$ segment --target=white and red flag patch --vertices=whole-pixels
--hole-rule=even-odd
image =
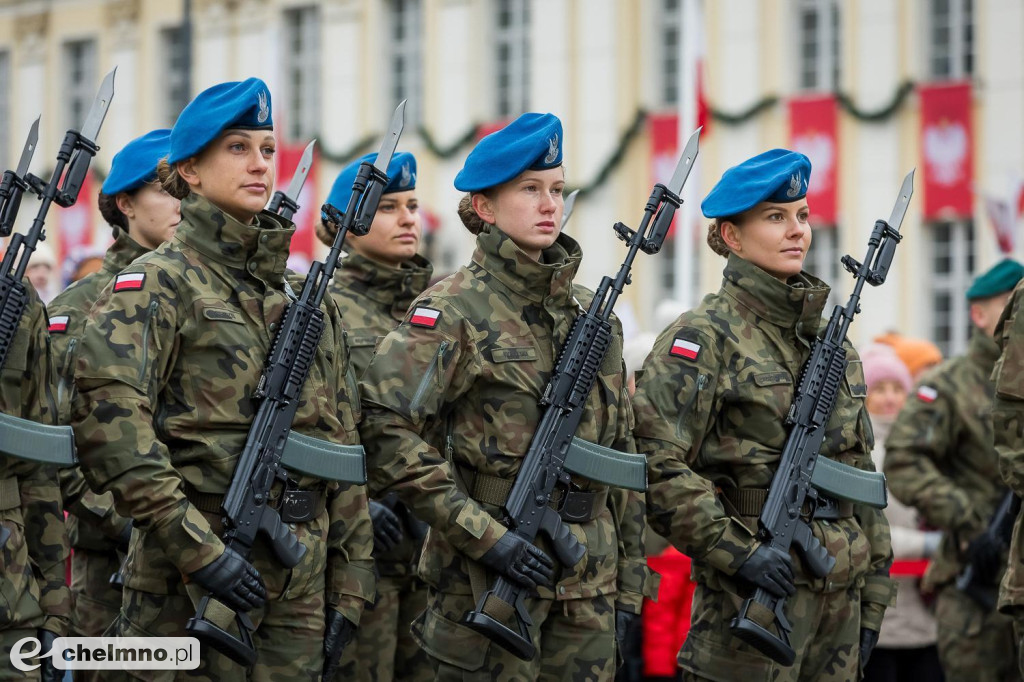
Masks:
[[[113,292],[130,291],[142,290],[145,277],[145,273],[128,273],[117,275],[113,288]]]
[[[929,386],[919,386],[917,393],[917,397],[921,400],[928,403],[934,402],[938,396],[937,390]]]
[[[691,360],[696,360],[702,347],[698,344],[684,339],[676,338],[670,350],[671,355]]]
[[[430,328],[434,328],[439,321],[441,313],[437,310],[425,307],[417,307],[410,318],[410,323],[419,326]]]
[[[53,316],[49,318],[48,329],[48,333],[63,333],[67,331],[69,320],[69,316],[65,315],[58,316]]]

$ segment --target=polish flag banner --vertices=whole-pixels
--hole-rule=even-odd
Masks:
[[[816,228],[837,225],[838,149],[838,135],[837,131],[838,109],[836,97],[830,96],[794,99],[789,102],[790,145],[792,149],[805,155],[811,160],[812,170],[806,198],[810,209],[811,220]]]
[[[923,86],[919,88],[921,116],[920,146],[923,159],[923,216],[925,220],[965,218],[973,215],[973,187],[974,183],[973,152],[973,136],[971,114],[972,87],[969,82]]]

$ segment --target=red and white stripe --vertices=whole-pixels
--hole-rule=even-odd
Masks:
[[[931,403],[937,399],[938,393],[936,389],[928,386],[919,386],[917,393],[917,397],[924,402]]]
[[[681,357],[691,360],[697,359],[701,348],[700,345],[686,340],[677,338],[673,342],[672,348],[670,350],[670,354],[674,356]]]
[[[145,273],[125,273],[117,276],[113,287],[114,292],[141,290],[145,277]]]
[[[53,316],[49,318],[48,329],[48,333],[63,333],[67,331],[69,320],[69,316],[65,315]]]
[[[410,318],[410,323],[419,326],[431,328],[435,327],[440,317],[440,311],[424,307],[417,307]]]

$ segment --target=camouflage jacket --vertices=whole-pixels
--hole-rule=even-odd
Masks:
[[[147,250],[130,238],[126,230],[118,230],[117,236],[105,256],[100,270],[74,283],[53,299],[48,306],[51,348],[57,370],[53,390],[57,396],[61,423],[67,423],[70,416],[71,393],[74,387],[74,372],[78,344],[83,333],[90,308],[113,277]],[[116,550],[118,537],[129,521],[114,511],[112,495],[98,495],[89,490],[79,467],[68,467],[59,472],[65,508],[68,513],[68,533],[72,548],[99,551]]]
[[[350,376],[355,394],[355,383],[369,365],[376,343],[399,324],[404,318],[410,304],[427,287],[433,268],[426,259],[417,254],[399,269],[382,265],[356,253],[350,253],[341,263],[328,289],[341,311],[346,329],[346,337],[350,354]],[[418,558],[425,528],[397,499],[397,495],[391,494],[380,500],[399,515],[405,525],[402,542],[386,552],[375,552],[376,566],[380,575],[393,576],[405,576],[411,573]]]
[[[267,211],[259,215],[259,225],[241,225],[198,195],[182,201],[182,219],[174,239],[133,262],[104,289],[92,310],[80,346],[72,417],[85,477],[96,492],[112,491],[117,511],[136,522],[126,573],[127,587],[155,593],[182,593],[182,577],[214,561],[223,551],[219,515],[203,513],[185,495],[224,495],[256,410],[253,395],[278,324],[290,299],[284,273],[293,226]],[[251,560],[263,575],[272,598],[290,598],[326,589],[328,602],[356,623],[364,601],[373,598],[372,535],[364,487],[326,482],[306,476],[293,476],[295,487],[327,494],[327,509],[310,523],[292,525],[296,537],[307,549],[301,563],[290,571],[279,565],[263,542],[256,543]],[[346,355],[337,307],[327,298],[325,328],[293,422],[294,431],[334,442],[357,444],[357,414],[345,388]]]
[[[571,283],[581,260],[580,247],[564,233],[544,255],[544,264],[532,260],[501,231],[493,228],[480,233],[471,264],[426,291],[411,307],[405,321],[382,341],[361,382],[364,412],[361,434],[368,450],[371,490],[396,490],[417,516],[431,525],[418,569],[423,580],[445,592],[471,594],[467,560],[478,560],[506,531],[498,507],[471,499],[462,487],[464,470],[512,480],[517,473],[540,418],[539,398],[578,310],[589,303],[593,293]],[[591,522],[567,526],[588,551],[575,567],[565,570],[555,589],[539,588],[540,598],[563,600],[615,594],[621,606],[639,612],[642,594],[653,589],[644,557],[644,503],[641,495],[612,488],[607,507]],[[632,415],[624,380],[621,331],[616,320],[614,336],[576,436],[616,449],[632,451]],[[602,489],[598,484],[573,477],[583,489]],[[538,545],[553,556],[546,539],[539,536]]]
[[[723,286],[661,333],[639,376],[634,400],[637,422],[636,439],[649,464],[648,517],[651,527],[692,558],[695,580],[716,589],[742,593],[731,577],[757,547],[757,516],[728,512],[724,501],[732,490],[769,488],[789,432],[784,420],[794,397],[795,385],[815,338],[826,326],[821,316],[830,291],[827,285],[805,273],[784,284],[749,262],[732,255],[725,268]],[[814,535],[837,560],[832,572],[822,580],[809,575],[793,551],[797,582],[814,591],[832,591],[860,585],[863,625],[878,631],[884,610],[896,592],[887,574],[892,557],[888,526],[882,511],[856,506],[853,516],[835,521],[811,521]],[[866,388],[861,361],[847,342],[849,365],[819,454],[865,470],[874,470],[870,455],[874,440],[864,404]]]
[[[59,635],[69,635],[71,595],[66,583],[66,562],[70,554],[56,470],[48,466],[0,455],[0,482],[4,491],[0,495],[0,521],[11,533],[0,555],[0,630],[41,626]],[[46,329],[46,310],[32,286],[24,279],[29,299],[0,374],[0,412],[46,424],[56,424],[56,401],[50,388],[53,366]]]
[[[993,372],[995,395],[992,412],[995,447],[1003,480],[1018,496],[1024,495],[1024,280],[1017,285],[997,327],[995,334],[1001,353]],[[1013,531],[1007,568],[1000,586],[999,609],[1010,611],[1024,605],[1024,527],[1018,516]]]
[[[967,543],[983,531],[1006,491],[998,471],[998,457],[992,446],[993,428],[991,412],[994,388],[990,377],[999,352],[996,342],[976,329],[966,356],[952,359],[926,373],[898,416],[886,441],[885,475],[892,494],[903,503],[916,508],[926,523],[945,532],[939,551],[932,561],[924,582],[925,589],[935,589],[953,580],[962,568]]]

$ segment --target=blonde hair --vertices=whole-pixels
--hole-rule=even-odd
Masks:
[[[191,193],[191,189],[189,185],[179,173],[176,166],[171,166],[165,158],[160,160],[157,167],[157,177],[164,191],[176,199],[182,200]]]

